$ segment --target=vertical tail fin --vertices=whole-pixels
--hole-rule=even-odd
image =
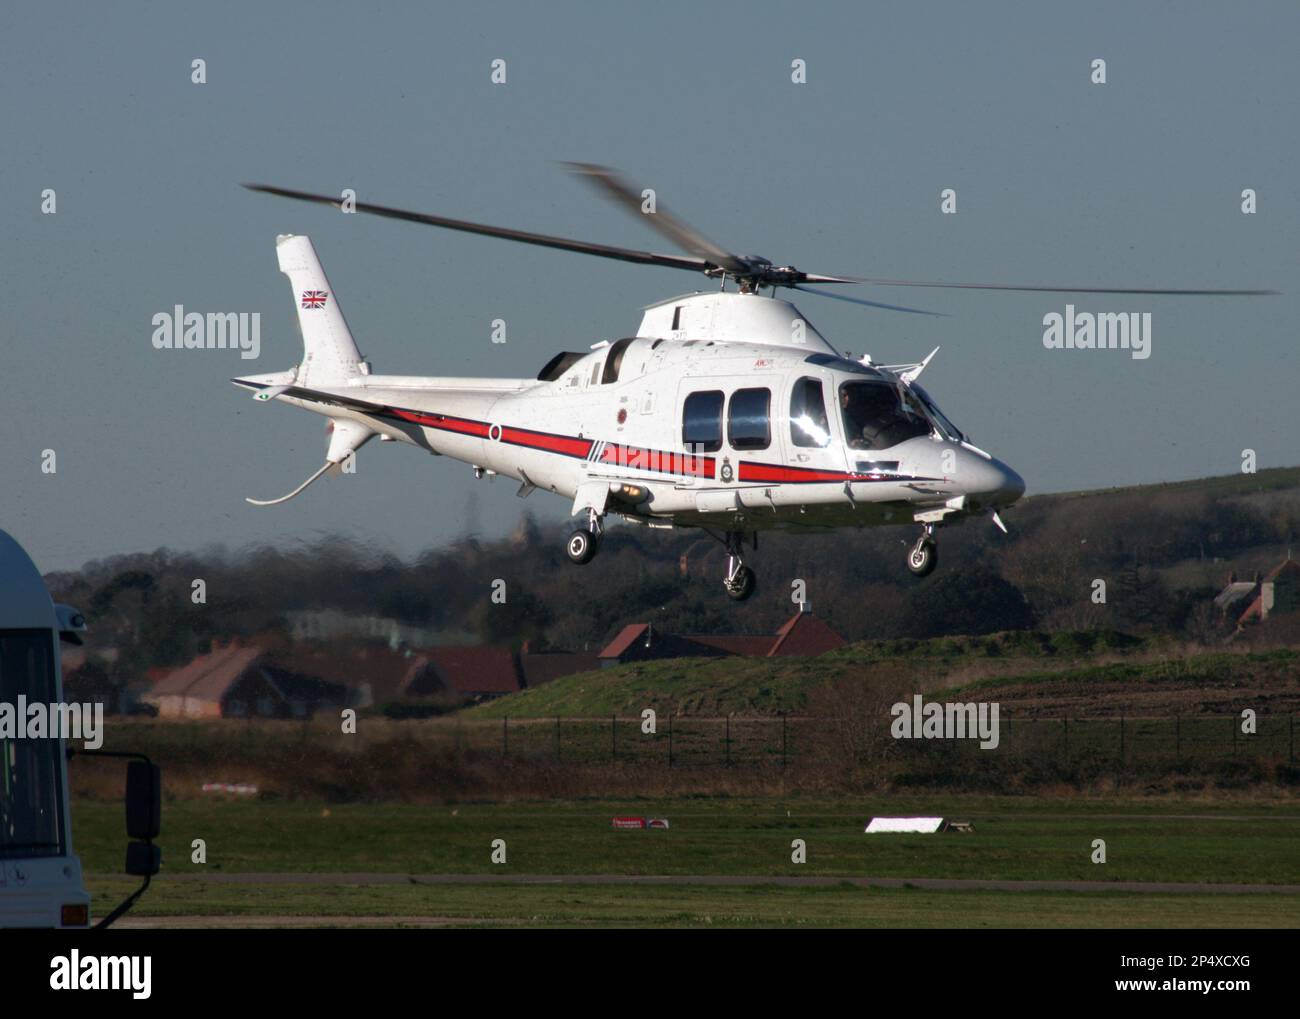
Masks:
[[[304,347],[304,356],[296,379],[300,385],[321,385],[338,384],[356,376],[368,374],[369,369],[360,354],[310,239],[306,236],[280,235],[277,239],[277,255],[280,270],[289,277],[293,290]]]

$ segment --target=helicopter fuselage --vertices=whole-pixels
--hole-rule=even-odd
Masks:
[[[889,370],[795,347],[642,337],[621,340],[583,355],[574,354],[553,379],[506,380],[364,375],[338,387],[288,388],[277,399],[359,426],[383,439],[403,442],[470,464],[481,473],[518,479],[525,495],[538,488],[574,500],[574,511],[614,512],[639,523],[699,525],[747,531],[775,528],[826,528],[947,520],[1007,506],[1024,491],[1017,474],[932,418],[907,382]],[[851,414],[852,399],[878,389],[880,415],[868,422],[873,406]],[[238,380],[252,389],[283,382],[278,375]],[[873,436],[861,432],[883,414],[886,420]],[[915,413],[908,415],[905,400],[916,400]]]
[[[287,502],[330,470],[346,470],[357,451],[372,439],[404,443],[469,464],[477,477],[504,476],[520,481],[520,497],[542,489],[572,500],[572,514],[585,518],[565,547],[570,560],[582,565],[596,554],[609,513],[651,527],[696,526],[714,534],[729,550],[726,590],[737,601],[749,597],[756,581],[743,560],[745,540],[768,528],[817,529],[919,522],[923,531],[908,555],[909,570],[924,576],[936,565],[935,527],[974,514],[992,513],[1020,498],[1025,484],[1012,469],[970,443],[916,381],[928,362],[885,367],[841,357],[790,302],[747,292],[693,293],[648,307],[636,335],[553,357],[532,380],[375,375],[358,349],[308,238],[284,234],[276,240],[279,265],[294,286],[305,355],[290,371],[233,379],[263,401],[277,400],[329,417],[331,432],[325,465],[285,497],[247,501],[262,506]]]

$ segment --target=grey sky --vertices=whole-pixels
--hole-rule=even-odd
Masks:
[[[1141,286],[1276,287],[1284,296],[1262,299],[1075,297],[1080,310],[1154,312],[1153,355],[1043,349],[1042,315],[1065,309],[1066,296],[876,289],[860,296],[933,308],[949,318],[896,315],[805,295],[798,306],[839,348],[900,362],[944,346],[924,381],[951,418],[1027,478],[1031,493],[1229,473],[1250,446],[1265,467],[1297,463],[1297,168],[1300,164],[1300,8],[1293,3],[1228,6],[1161,3],[860,5],[643,5],[467,4],[446,8],[328,3],[279,7],[265,4],[6,5],[0,15],[0,326],[4,352],[0,524],[28,545],[44,570],[149,547],[282,542],[338,530],[407,553],[462,532],[473,491],[485,535],[508,529],[524,506],[559,517],[566,507],[541,493],[520,504],[508,483],[473,482],[468,467],[401,448],[367,446],[355,478],[329,479],[285,507],[255,510],[242,497],[281,495],[323,461],[321,418],[252,401],[227,378],[290,367],[300,355],[290,288],[275,266],[276,233],[310,234],[359,343],[379,373],[531,376],[553,352],[631,333],[643,304],[708,284],[682,272],[641,268],[335,212],[242,191],[244,179],[334,193],[499,224],[663,251],[664,242],[553,165],[572,158],[616,165],[723,246],[817,271],[937,279]],[[230,351],[154,351],[150,318],[178,303],[193,311],[262,312],[262,358],[246,362]],[[1239,195],[1247,186],[1259,192],[1259,214],[1241,215]],[[957,189],[958,215],[939,214],[939,190]],[[1089,61],[1107,59],[1108,84],[1089,84]],[[508,321],[509,344],[489,343],[491,319]],[[41,189],[57,189],[58,214],[40,215]],[[508,85],[489,82],[492,59],[508,60]],[[207,60],[208,84],[190,84],[190,61]],[[790,83],[792,59],[807,60],[808,85]],[[44,448],[57,450],[57,475],[40,473]]]

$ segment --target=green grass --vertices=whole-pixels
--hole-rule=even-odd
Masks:
[[[984,694],[1004,688],[1010,693],[1029,686],[1047,684],[1088,686],[1096,696],[1115,699],[1114,714],[1123,709],[1125,696],[1153,683],[1183,689],[1211,682],[1242,687],[1242,696],[1292,685],[1300,668],[1300,652],[1288,649],[1248,654],[1215,653],[1183,655],[1158,643],[1105,632],[1050,635],[1028,632],[999,634],[990,637],[864,642],[814,658],[757,658],[679,659],[634,663],[570,676],[496,699],[459,713],[466,719],[639,716],[646,707],[663,714],[707,716],[802,714],[815,705],[817,695],[844,680],[891,682],[916,690],[931,690],[934,697],[974,691]],[[964,678],[972,668],[992,674],[976,678]]]
[[[1191,492],[1222,497],[1248,495],[1300,486],[1300,467],[1262,469],[1253,474],[1237,473],[1182,481],[1053,493],[1032,497],[1025,502],[1049,502],[1053,500],[1085,498],[1118,494],[1130,495],[1135,494],[1152,496],[1169,492]]]
[[[952,696],[1050,683],[1092,685],[1096,694],[1105,695],[1107,685],[1169,683],[1174,684],[1221,683],[1232,681],[1237,685],[1254,685],[1280,675],[1293,676],[1300,661],[1300,652],[1290,649],[1278,649],[1265,652],[1246,654],[1213,653],[1155,662],[1114,663],[1027,673],[1006,677],[990,677],[931,692],[927,696],[933,700]]]
[[[717,659],[678,659],[632,664],[564,677],[541,686],[502,697],[461,713],[468,718],[575,716],[639,715],[646,707],[665,712],[718,716],[730,713],[777,715],[782,712],[795,713],[805,710],[809,690],[825,686],[840,670],[823,659],[791,659],[721,658]]]
[[[1102,928],[1291,928],[1300,924],[1300,899],[1294,896],[1234,895],[1139,895],[1117,892],[1076,893],[931,891],[918,889],[866,889],[843,885],[809,888],[758,886],[724,888],[680,886],[639,887],[583,885],[549,886],[305,886],[194,885],[158,880],[130,915],[133,919],[174,916],[312,917],[319,926],[355,926],[357,917],[391,917],[393,927],[425,917],[486,926],[591,927]],[[93,913],[99,917],[132,889],[127,882],[114,882],[96,890]]]
[[[166,873],[303,872],[494,873],[489,857],[492,839],[507,840],[507,873],[604,874],[817,875],[1121,881],[1300,883],[1300,808],[1293,803],[1203,805],[1195,801],[1028,800],[979,797],[911,797],[859,802],[712,800],[420,805],[189,800],[166,803],[162,844]],[[85,869],[92,874],[120,874],[124,842],[119,805],[82,801],[75,806],[74,832]],[[973,834],[865,836],[861,829],[872,814],[935,813],[976,823]],[[619,813],[668,816],[670,831],[612,831],[609,819]],[[791,840],[805,839],[809,858],[804,866],[790,863]],[[1090,863],[1091,842],[1106,839],[1109,863]],[[206,841],[207,864],[190,863],[193,839]],[[1177,820],[1168,815],[1179,812],[1212,815],[1208,820]],[[1124,819],[1103,817],[1117,812],[1140,815]]]

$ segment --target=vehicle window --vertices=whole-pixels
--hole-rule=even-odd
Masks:
[[[59,739],[45,738],[18,739],[0,735],[0,859],[60,855],[64,852],[62,822],[62,794],[59,761],[63,746]],[[49,705],[56,702],[54,646],[50,630],[0,630],[0,703],[14,705],[23,697],[29,702]]]
[[[792,389],[790,407],[790,429],[792,442],[798,447],[826,447],[830,442],[829,422],[826,413],[822,383],[817,379],[805,377],[799,379]]]
[[[739,450],[753,450],[766,449],[770,443],[770,389],[739,389],[731,395],[728,412],[728,435],[731,446]]]
[[[722,423],[724,394],[720,391],[693,392],[685,398],[683,409],[683,442],[686,449],[702,452],[714,452],[720,450],[722,445]]]
[[[840,384],[839,393],[846,440],[851,449],[885,449],[911,438],[929,434],[931,429],[927,420],[904,402],[897,386],[884,382],[851,381]]]

